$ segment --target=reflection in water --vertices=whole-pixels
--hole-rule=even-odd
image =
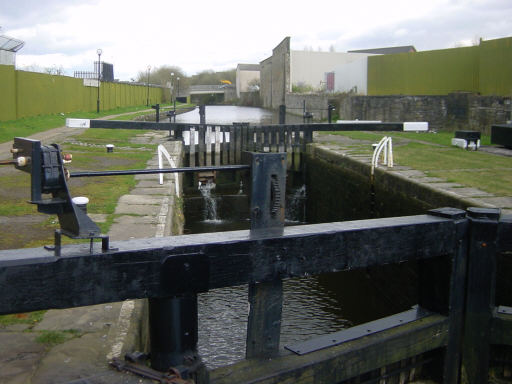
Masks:
[[[199,353],[209,368],[219,367],[245,358],[245,349],[248,308],[248,286],[240,286],[218,289],[199,295]],[[314,336],[339,331],[350,324],[342,314],[337,297],[320,283],[318,276],[307,276],[302,278],[286,279],[283,284],[284,292],[281,337],[281,347],[292,342],[304,340]],[[229,230],[248,229],[250,224],[248,217],[248,199],[246,195],[233,194],[218,197],[217,221],[204,219],[205,200],[201,197],[185,198],[185,209],[186,217],[185,228],[187,233],[196,233],[213,232]],[[287,205],[296,207],[295,211],[302,216],[305,193],[305,187],[301,186],[291,191],[287,197]],[[297,223],[302,221],[304,217],[296,217],[287,212],[287,223]]]
[[[253,125],[278,124],[279,120],[278,112],[255,107],[223,106],[206,106],[205,112],[206,124],[213,124],[230,125],[234,122],[247,122]],[[193,110],[193,111],[182,114],[176,116],[176,123],[182,123],[199,124],[199,114],[198,109]],[[303,121],[302,117],[294,115],[286,114],[286,123],[291,124],[301,124]]]
[[[214,290],[199,295],[199,352],[209,369],[229,364],[245,358],[245,348],[248,311],[248,286],[239,286]],[[284,292],[281,337],[281,349],[285,345],[297,341],[305,340],[315,336],[338,331],[350,325],[337,311],[332,311],[332,308],[337,308],[338,304],[318,282],[315,276],[284,280],[283,285]]]
[[[227,106],[206,106],[205,112],[206,122],[208,124],[225,124],[230,125],[234,122],[248,122],[252,124],[272,124],[272,112],[261,108],[249,107]],[[199,114],[197,109],[180,115],[176,117],[176,123],[184,123],[199,124]]]

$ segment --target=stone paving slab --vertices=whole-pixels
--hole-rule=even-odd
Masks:
[[[106,346],[107,333],[104,334],[95,332],[86,334],[78,338],[73,339],[65,343],[53,347],[51,352],[42,359],[34,373],[31,384],[64,383],[79,378],[86,378],[99,370],[105,369],[107,363],[105,358],[107,345]]]
[[[471,188],[464,187],[460,188],[446,188],[445,190],[449,192],[451,192],[463,197],[491,197],[495,196],[491,194],[480,190],[475,188]]]
[[[159,223],[156,217],[152,216],[130,216],[129,215],[117,217],[109,233],[110,237],[112,241],[127,240],[142,237],[142,238],[149,237],[154,237]]]
[[[170,187],[174,185],[174,181],[168,180],[165,179],[165,176],[164,178],[164,182],[163,184],[159,184],[159,179],[153,180],[140,180],[136,186],[136,188],[163,188]]]
[[[442,182],[445,180],[435,177],[419,177],[414,179],[417,181],[423,183],[437,183]]]
[[[171,187],[164,187],[144,188],[139,188],[137,187],[132,190],[132,194],[133,193],[137,195],[168,195],[169,193],[169,188]]]
[[[421,179],[418,180],[421,181],[427,184],[431,187],[442,189],[456,188],[463,187],[461,184],[456,183],[436,182],[428,182],[424,181]]]
[[[121,303],[109,303],[90,306],[57,310],[51,310],[47,311],[42,321],[36,325],[33,329],[37,331],[46,330],[55,331],[72,330],[76,330],[80,332],[108,331],[110,326],[117,321],[119,314]]]
[[[512,209],[512,197],[484,197],[480,198],[474,198],[475,201],[484,203],[485,204],[489,204],[494,206],[503,208]]]
[[[394,171],[393,168],[389,170],[395,173],[397,173],[405,177],[410,178],[423,178],[425,177],[425,173],[421,171],[410,169],[411,170],[406,170]]]
[[[135,180],[153,180],[157,183],[159,182],[159,178],[158,174],[137,174],[139,175],[135,175]]]
[[[146,216],[155,216],[159,212],[160,208],[158,205],[136,204],[127,204],[121,203],[117,205],[114,214],[130,214]]]
[[[19,384],[28,384],[36,369],[38,364],[45,352],[45,346],[41,343],[36,342],[37,334],[24,332],[4,332],[1,334],[0,355],[0,383]]]
[[[162,198],[157,196],[149,196],[141,194],[131,194],[127,195],[122,195],[118,202],[118,203],[122,204],[135,205],[158,205],[162,203]]]

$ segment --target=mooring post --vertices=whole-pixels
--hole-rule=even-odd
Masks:
[[[199,131],[198,136],[198,166],[205,166],[206,164],[206,159],[205,155],[206,149],[206,128],[208,128],[204,125],[200,125],[198,128]]]
[[[419,261],[419,303],[420,307],[449,316],[449,336],[444,359],[443,376],[443,383],[450,384],[457,384],[459,380],[464,322],[464,317],[467,265],[467,248],[469,223],[465,211],[453,208],[441,208],[427,212],[433,216],[442,217],[453,220],[455,228],[455,250],[453,254],[447,257]]]
[[[496,260],[498,225],[500,210],[493,208],[468,208],[468,216],[470,221],[468,251],[468,271],[466,313],[462,359],[462,379],[469,384],[488,383],[490,348],[491,324],[495,303],[496,271]]]
[[[335,106],[331,104],[329,104],[328,107],[328,123],[331,124],[332,122],[332,113],[335,109]]]
[[[286,153],[254,153],[244,152],[244,163],[251,164],[251,202],[250,206],[251,220],[251,237],[256,238],[271,236],[282,235],[284,223],[286,176]],[[282,281],[279,276],[281,265],[276,259],[274,279],[270,281],[258,282],[257,271],[253,271],[253,278],[254,282],[249,284],[249,301],[250,307],[247,330],[246,358],[268,358],[278,354],[280,337],[282,306],[283,298]],[[279,254],[274,256],[279,259]]]
[[[205,113],[205,105],[201,105],[199,106],[200,124],[206,124]]]
[[[155,110],[156,115],[155,120],[158,124],[160,116],[160,104],[157,103],[157,104],[151,106],[152,109],[156,109]]]
[[[286,105],[280,105],[279,108],[279,124],[282,125],[286,124]]]

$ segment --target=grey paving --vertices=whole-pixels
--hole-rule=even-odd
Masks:
[[[475,188],[466,188],[462,187],[464,188],[447,188],[446,191],[448,191],[463,197],[493,197],[493,195]]]
[[[159,205],[163,202],[161,197],[149,196],[141,194],[135,194],[132,192],[131,194],[122,196],[118,203],[130,205]]]
[[[115,210],[115,214],[130,214],[146,216],[147,215],[156,215],[159,211],[160,207],[158,205],[150,204],[151,205],[145,204],[133,204],[119,203]]]

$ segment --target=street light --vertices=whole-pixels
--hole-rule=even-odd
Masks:
[[[176,98],[179,97],[179,89],[180,81],[180,77],[177,77],[177,91]]]
[[[174,113],[176,109],[176,104],[174,96],[174,72],[171,72],[171,102],[174,102]]]
[[[100,109],[100,67],[101,59],[102,49],[97,49],[98,59],[98,72],[97,97],[97,113],[99,113]]]
[[[149,106],[149,79],[151,66],[149,65],[148,64],[147,71],[147,106]]]

